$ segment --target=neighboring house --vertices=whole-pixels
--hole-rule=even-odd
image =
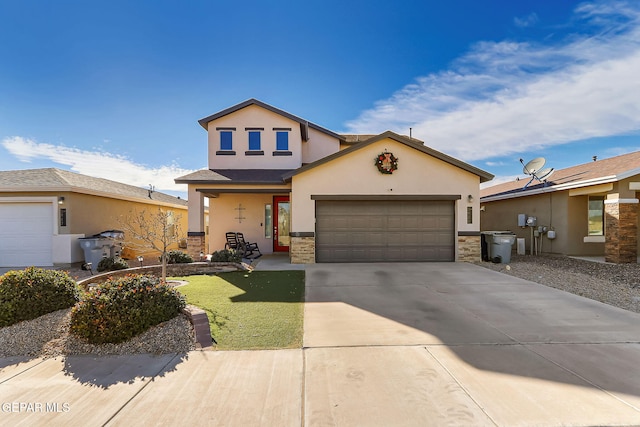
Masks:
[[[428,261],[476,260],[480,258],[479,184],[494,178],[491,174],[425,146],[421,141],[389,132],[376,135],[341,135],[257,100],[251,99],[200,120],[199,124],[208,132],[208,168],[176,179],[176,183],[188,184],[189,218],[188,244],[190,253],[211,252],[225,248],[225,232],[242,232],[247,240],[258,243],[262,253],[289,252],[291,263],[336,262]],[[205,246],[205,198],[209,198],[210,244]]]
[[[637,263],[639,244],[638,233],[640,229],[638,210],[638,193],[640,189],[640,151],[633,153],[587,163],[556,171],[550,176],[547,183],[536,181],[524,188],[530,179],[514,181],[490,187],[481,190],[481,230],[511,230],[524,239],[526,249],[541,252],[583,256],[604,256],[606,261],[617,263]],[[535,228],[518,226],[518,214],[534,217],[538,220]],[[539,227],[547,227],[542,229],[537,233]]]
[[[53,168],[24,170],[0,171],[0,267],[12,267],[65,265],[85,260],[78,238],[92,236],[106,230],[121,229],[120,217],[134,211],[167,209],[175,213],[176,220],[181,215],[179,222],[186,238],[187,212],[187,201],[165,194],[113,181],[83,175]],[[126,246],[131,257],[143,252]]]

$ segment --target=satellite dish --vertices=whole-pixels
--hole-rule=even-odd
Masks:
[[[523,173],[524,173],[528,175],[532,175],[536,173],[541,169],[543,168],[546,162],[546,161],[543,157],[539,157],[529,161],[525,166],[524,164]],[[521,161],[522,163],[522,159],[520,159]]]
[[[553,174],[554,170],[554,168],[546,168],[542,170],[541,170],[535,174],[537,178],[541,181],[545,181]]]
[[[554,173],[554,168],[544,168],[546,161],[543,157],[538,157],[530,161],[525,164],[522,158],[519,163],[523,164],[523,173],[524,173],[532,177],[529,181],[523,188],[523,190],[527,188],[534,180],[537,180],[545,185],[546,185],[548,178]]]

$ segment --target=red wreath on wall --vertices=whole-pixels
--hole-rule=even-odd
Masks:
[[[385,151],[385,152],[379,154],[375,159],[375,163],[380,173],[385,174],[391,174],[398,169],[398,159],[391,153]]]

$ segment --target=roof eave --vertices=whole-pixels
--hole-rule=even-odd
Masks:
[[[543,194],[551,192],[562,191],[608,183],[620,181],[620,176],[611,175],[611,176],[603,177],[571,183],[561,184],[524,191],[481,197],[479,202],[488,202],[504,200]]]
[[[494,175],[431,148],[425,146],[425,145],[414,140],[395,133],[390,130],[385,132],[332,154],[295,170],[287,174],[283,175],[283,178],[288,181],[294,176],[343,156],[386,138],[395,140],[417,150],[479,176],[481,182],[487,182],[494,178]]]
[[[297,122],[302,126],[307,126],[340,140],[343,138],[340,135],[316,124],[308,121],[285,111],[272,106],[254,98],[252,98],[241,103],[228,108],[199,120],[198,123],[206,130],[208,130],[208,123],[212,121],[230,114],[252,105],[256,105]]]

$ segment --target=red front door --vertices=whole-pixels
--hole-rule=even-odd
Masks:
[[[290,243],[289,230],[290,232],[290,201],[288,196],[274,196],[273,201],[274,211],[273,225],[274,229],[273,238],[273,252],[288,252]]]

